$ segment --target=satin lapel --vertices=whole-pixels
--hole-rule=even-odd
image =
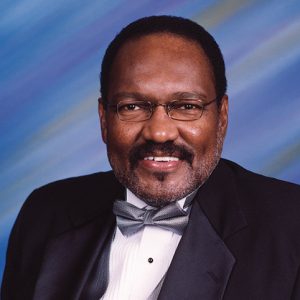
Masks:
[[[181,300],[186,299],[190,300],[199,299],[212,300],[221,299],[227,284],[230,274],[235,262],[234,258],[221,239],[220,239],[197,203],[195,203],[192,210],[189,224],[176,252],[171,265],[167,273],[161,292],[159,296],[159,300],[175,299]]]
[[[114,200],[124,196],[124,189],[115,178],[112,172],[110,172],[88,177],[88,181],[81,181],[79,190],[66,186],[65,197],[73,197],[72,205],[68,207],[65,211],[58,211],[63,214],[63,223],[58,224],[54,223],[55,233],[53,233],[55,237],[48,242],[43,261],[36,285],[33,299],[36,300],[79,299],[84,286],[99,254],[110,241],[115,227],[115,217],[112,212],[112,207]],[[74,190],[77,191],[74,195]]]
[[[100,218],[96,218],[85,224],[68,231],[50,241],[45,254],[38,281],[37,282],[33,299],[38,300],[42,299],[45,300],[70,299],[74,300],[79,299],[81,291],[93,266],[98,255],[110,240],[115,224],[115,220],[112,214],[105,218],[105,222]]]
[[[222,299],[232,270],[235,263],[235,259],[226,245],[224,241],[231,236],[239,232],[242,228],[246,227],[247,223],[240,208],[234,175],[229,167],[221,160],[219,164],[209,179],[199,190],[195,197],[189,220],[188,225],[175,253],[174,257],[167,273],[165,280],[158,298],[160,300],[176,299],[181,300],[186,299],[191,300],[198,299],[213,300]]]

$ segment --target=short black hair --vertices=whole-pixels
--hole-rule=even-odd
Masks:
[[[121,47],[129,41],[134,40],[147,35],[159,33],[165,33],[174,34],[197,43],[204,51],[212,67],[214,77],[214,81],[218,104],[219,104],[227,89],[227,83],[225,71],[225,66],[223,56],[219,47],[214,38],[200,25],[195,22],[185,18],[174,16],[163,15],[159,16],[150,16],[139,19],[131,23],[122,29],[111,42],[106,50],[102,63],[101,69],[100,82],[101,85],[100,90],[104,106],[106,108],[109,83],[110,72],[114,60]]]

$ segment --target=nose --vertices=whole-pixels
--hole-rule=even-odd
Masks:
[[[179,134],[176,122],[179,122],[172,119],[168,116],[164,106],[157,106],[154,111],[150,119],[145,122],[142,133],[144,139],[150,141],[158,143],[163,143],[168,141],[172,141],[176,140]]]

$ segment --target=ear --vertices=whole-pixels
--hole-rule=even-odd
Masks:
[[[98,101],[98,112],[100,121],[101,131],[102,139],[105,144],[107,143],[107,113],[103,105],[103,103],[102,98],[99,98]]]
[[[228,95],[225,94],[222,98],[221,101],[219,108],[219,127],[221,130],[223,138],[224,137],[225,137],[228,125]]]

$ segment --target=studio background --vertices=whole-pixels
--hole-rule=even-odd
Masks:
[[[98,77],[103,53],[109,42],[123,26],[140,17],[156,14],[172,14],[190,18],[198,22],[211,32],[221,47],[226,62],[230,103],[230,113],[229,126],[223,156],[232,160],[253,171],[300,184],[300,1],[294,0],[225,0],[221,1],[211,0],[138,0],[134,1],[110,0],[66,0],[62,1],[28,0],[1,0],[0,5],[0,138],[0,280],[3,270],[8,236],[19,209],[27,196],[33,189],[50,181],[109,169],[105,147],[101,140],[97,112],[97,99],[99,95],[99,82]]]

